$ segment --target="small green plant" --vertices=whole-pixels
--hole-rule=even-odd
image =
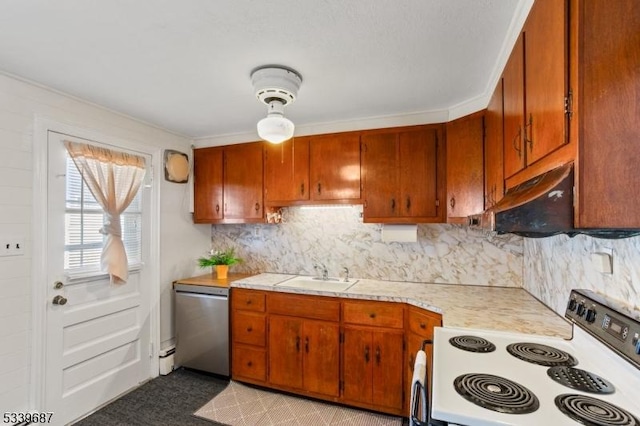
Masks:
[[[242,259],[235,256],[235,251],[232,247],[228,249],[223,251],[217,251],[211,250],[210,255],[206,257],[201,257],[198,259],[198,263],[201,268],[205,268],[218,265],[233,265],[242,262]]]

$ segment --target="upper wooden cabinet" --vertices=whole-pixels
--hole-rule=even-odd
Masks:
[[[569,97],[568,76],[568,0],[536,0],[530,12],[522,32],[517,41],[503,72],[504,128],[504,176],[506,180],[519,173],[517,181],[521,182],[561,164],[566,158],[557,161],[557,155],[547,158],[569,142],[568,133],[568,117],[564,110]]]
[[[447,169],[447,223],[468,224],[467,216],[482,212],[484,208],[483,199],[484,188],[483,155],[484,113],[480,112],[450,122],[446,124]]]
[[[193,219],[195,223],[209,223],[223,219],[223,162],[224,156],[222,148],[205,148],[194,150],[194,210]]]
[[[309,180],[309,137],[295,137],[280,144],[264,143],[264,156],[265,177],[264,184],[265,202],[269,205],[281,206],[292,202],[309,200],[310,187]]]
[[[194,223],[251,223],[264,221],[263,190],[263,156],[262,143],[249,143],[222,147],[198,149],[194,151]]]
[[[576,227],[589,228],[640,228],[640,198],[637,194],[639,181],[640,141],[640,6],[636,0],[620,0],[614,1],[596,0],[582,1],[572,0],[570,9],[576,12],[573,17],[571,36],[579,42],[571,57],[571,84],[574,89],[573,117],[571,135],[578,143],[578,161],[576,194],[577,200]]]
[[[421,126],[409,129],[395,129],[367,132],[362,135],[364,207],[364,222],[395,223],[444,222],[444,211],[439,204],[444,192],[444,179],[445,175],[444,152],[442,141],[442,126]]]
[[[359,132],[347,132],[343,133],[308,137],[296,137],[279,145],[265,144],[265,200],[268,206],[281,206],[311,204],[361,203],[360,148]]]
[[[360,141],[358,132],[343,133],[317,136],[310,137],[310,198],[315,201],[328,202],[334,201],[359,203],[361,199],[360,152]]]
[[[489,102],[484,118],[485,128],[484,162],[485,178],[484,186],[485,190],[484,201],[484,205],[485,209],[490,207],[502,199],[504,192],[503,151],[504,116],[503,99],[503,79],[500,79]]]

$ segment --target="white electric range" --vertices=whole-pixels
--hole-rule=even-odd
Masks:
[[[640,312],[625,311],[623,307],[588,290],[572,290],[565,317],[574,322],[572,340],[534,335],[461,328],[436,328],[434,336],[431,403],[431,417],[450,424],[463,425],[573,425],[640,426]]]

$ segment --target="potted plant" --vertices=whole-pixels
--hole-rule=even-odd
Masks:
[[[229,266],[242,262],[242,258],[236,257],[234,248],[228,248],[230,249],[219,251],[211,250],[208,256],[198,258],[200,268],[215,267],[216,273],[218,279],[226,279],[227,277]]]

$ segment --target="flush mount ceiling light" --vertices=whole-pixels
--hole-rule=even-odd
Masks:
[[[280,143],[293,137],[295,126],[290,120],[284,117],[284,107],[294,102],[297,96],[298,90],[302,81],[301,76],[295,71],[281,67],[276,66],[260,67],[252,72],[251,78],[257,99],[267,105],[267,117],[260,120],[257,124],[258,135],[263,139],[272,143]]]

